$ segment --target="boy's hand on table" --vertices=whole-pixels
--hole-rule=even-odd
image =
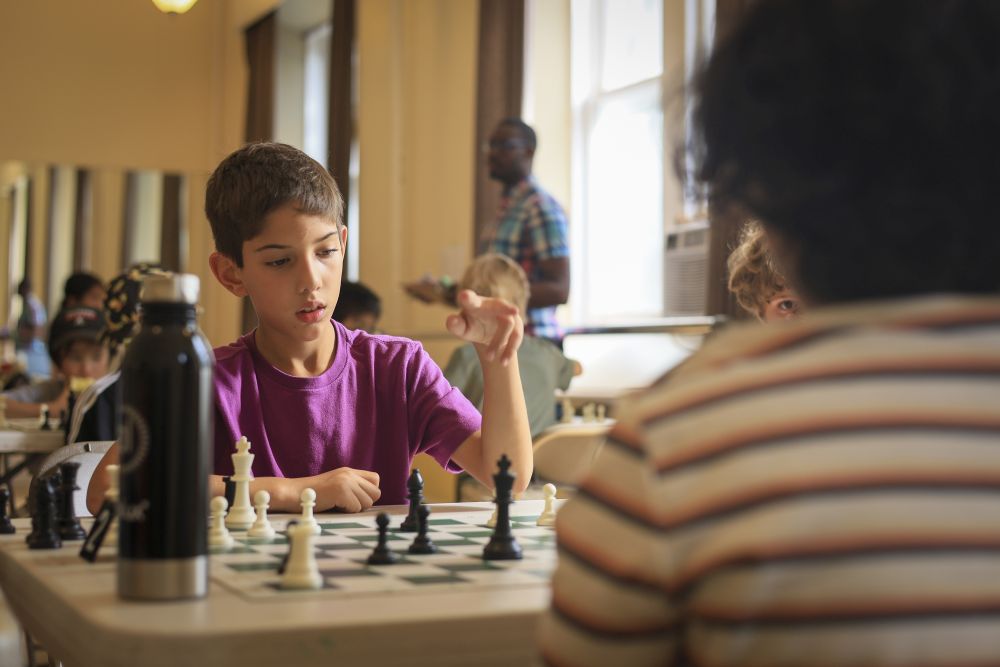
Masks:
[[[324,511],[336,508],[347,512],[356,513],[370,508],[380,497],[379,476],[376,472],[342,467],[310,478],[309,483],[316,493],[316,511]]]
[[[524,324],[517,307],[506,301],[496,298],[482,297],[470,290],[461,290],[456,297],[461,311],[448,317],[446,323],[448,330],[454,335],[479,346],[488,362],[498,360],[506,366],[516,354],[524,335]]]

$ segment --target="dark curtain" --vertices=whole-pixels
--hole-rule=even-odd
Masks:
[[[73,268],[76,272],[89,269],[92,219],[92,181],[90,172],[86,169],[76,169],[76,189],[75,198],[74,221]]]
[[[744,319],[750,316],[735,301],[728,289],[728,273],[726,264],[728,256],[738,243],[738,236],[743,219],[735,216],[729,211],[718,210],[714,207],[710,207],[709,214],[711,222],[709,257],[708,290],[706,302],[706,313],[710,315],[722,314],[735,319]],[[717,0],[716,10],[715,43],[717,44],[724,40],[755,0]]]
[[[183,177],[178,174],[163,174],[163,195],[161,215],[160,264],[172,271],[181,271],[181,243],[184,227]]]
[[[331,41],[328,118],[328,148],[327,165],[344,199],[344,222],[346,223],[350,199],[350,163],[351,149],[354,135],[353,58],[355,47],[355,20],[356,0],[332,0],[332,34]],[[345,255],[344,272],[348,269]]]
[[[522,109],[524,58],[524,0],[480,0],[476,114],[475,161],[476,165],[473,254],[478,254],[478,243],[482,228],[494,218],[500,197],[498,184],[491,181],[481,149],[499,120],[511,116],[520,117]]]
[[[273,136],[273,108],[275,93],[275,41],[277,21],[275,12],[272,12],[245,29],[245,40],[249,77],[245,135],[246,142],[271,140]],[[247,332],[257,326],[257,318],[249,298],[244,298],[242,312],[242,331]]]
[[[124,174],[124,192],[122,208],[122,239],[120,251],[120,265],[123,271],[134,261],[129,253],[135,238],[137,223],[137,213],[138,173],[130,170]]]
[[[32,252],[34,241],[34,225],[36,224],[34,218],[34,212],[33,177],[27,179],[27,196],[26,221],[24,237],[24,267],[23,276],[31,276],[33,267]],[[14,197],[11,197],[12,206],[10,219],[13,223],[15,213],[16,201]]]

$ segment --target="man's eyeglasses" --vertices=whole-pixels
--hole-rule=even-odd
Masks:
[[[481,146],[482,153],[488,153],[492,151],[509,151],[521,148],[525,148],[526,144],[522,140],[514,139],[508,139],[504,140],[495,140],[483,142]]]

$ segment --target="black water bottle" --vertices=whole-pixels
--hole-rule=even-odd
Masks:
[[[212,382],[214,359],[210,345],[196,325],[196,306],[199,294],[199,277],[187,274],[144,277],[141,300],[141,329],[130,343],[122,364],[121,385],[123,402],[120,447],[120,465],[118,590],[121,598],[161,600],[204,597],[208,585],[207,524],[213,408]]]

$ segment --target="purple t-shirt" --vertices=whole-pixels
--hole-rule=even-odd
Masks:
[[[378,504],[400,504],[406,502],[406,482],[414,455],[426,452],[452,473],[461,469],[450,460],[456,448],[481,427],[481,415],[459,390],[450,385],[435,362],[425,353],[420,343],[408,339],[351,331],[333,320],[338,345],[331,366],[318,377],[293,377],[273,367],[257,351],[253,331],[232,344],[215,349],[216,411],[214,473],[224,475],[233,474],[232,455],[237,438],[247,436],[254,456],[252,470],[255,477],[273,476],[294,478],[314,475],[344,466],[378,472],[382,494]]]

